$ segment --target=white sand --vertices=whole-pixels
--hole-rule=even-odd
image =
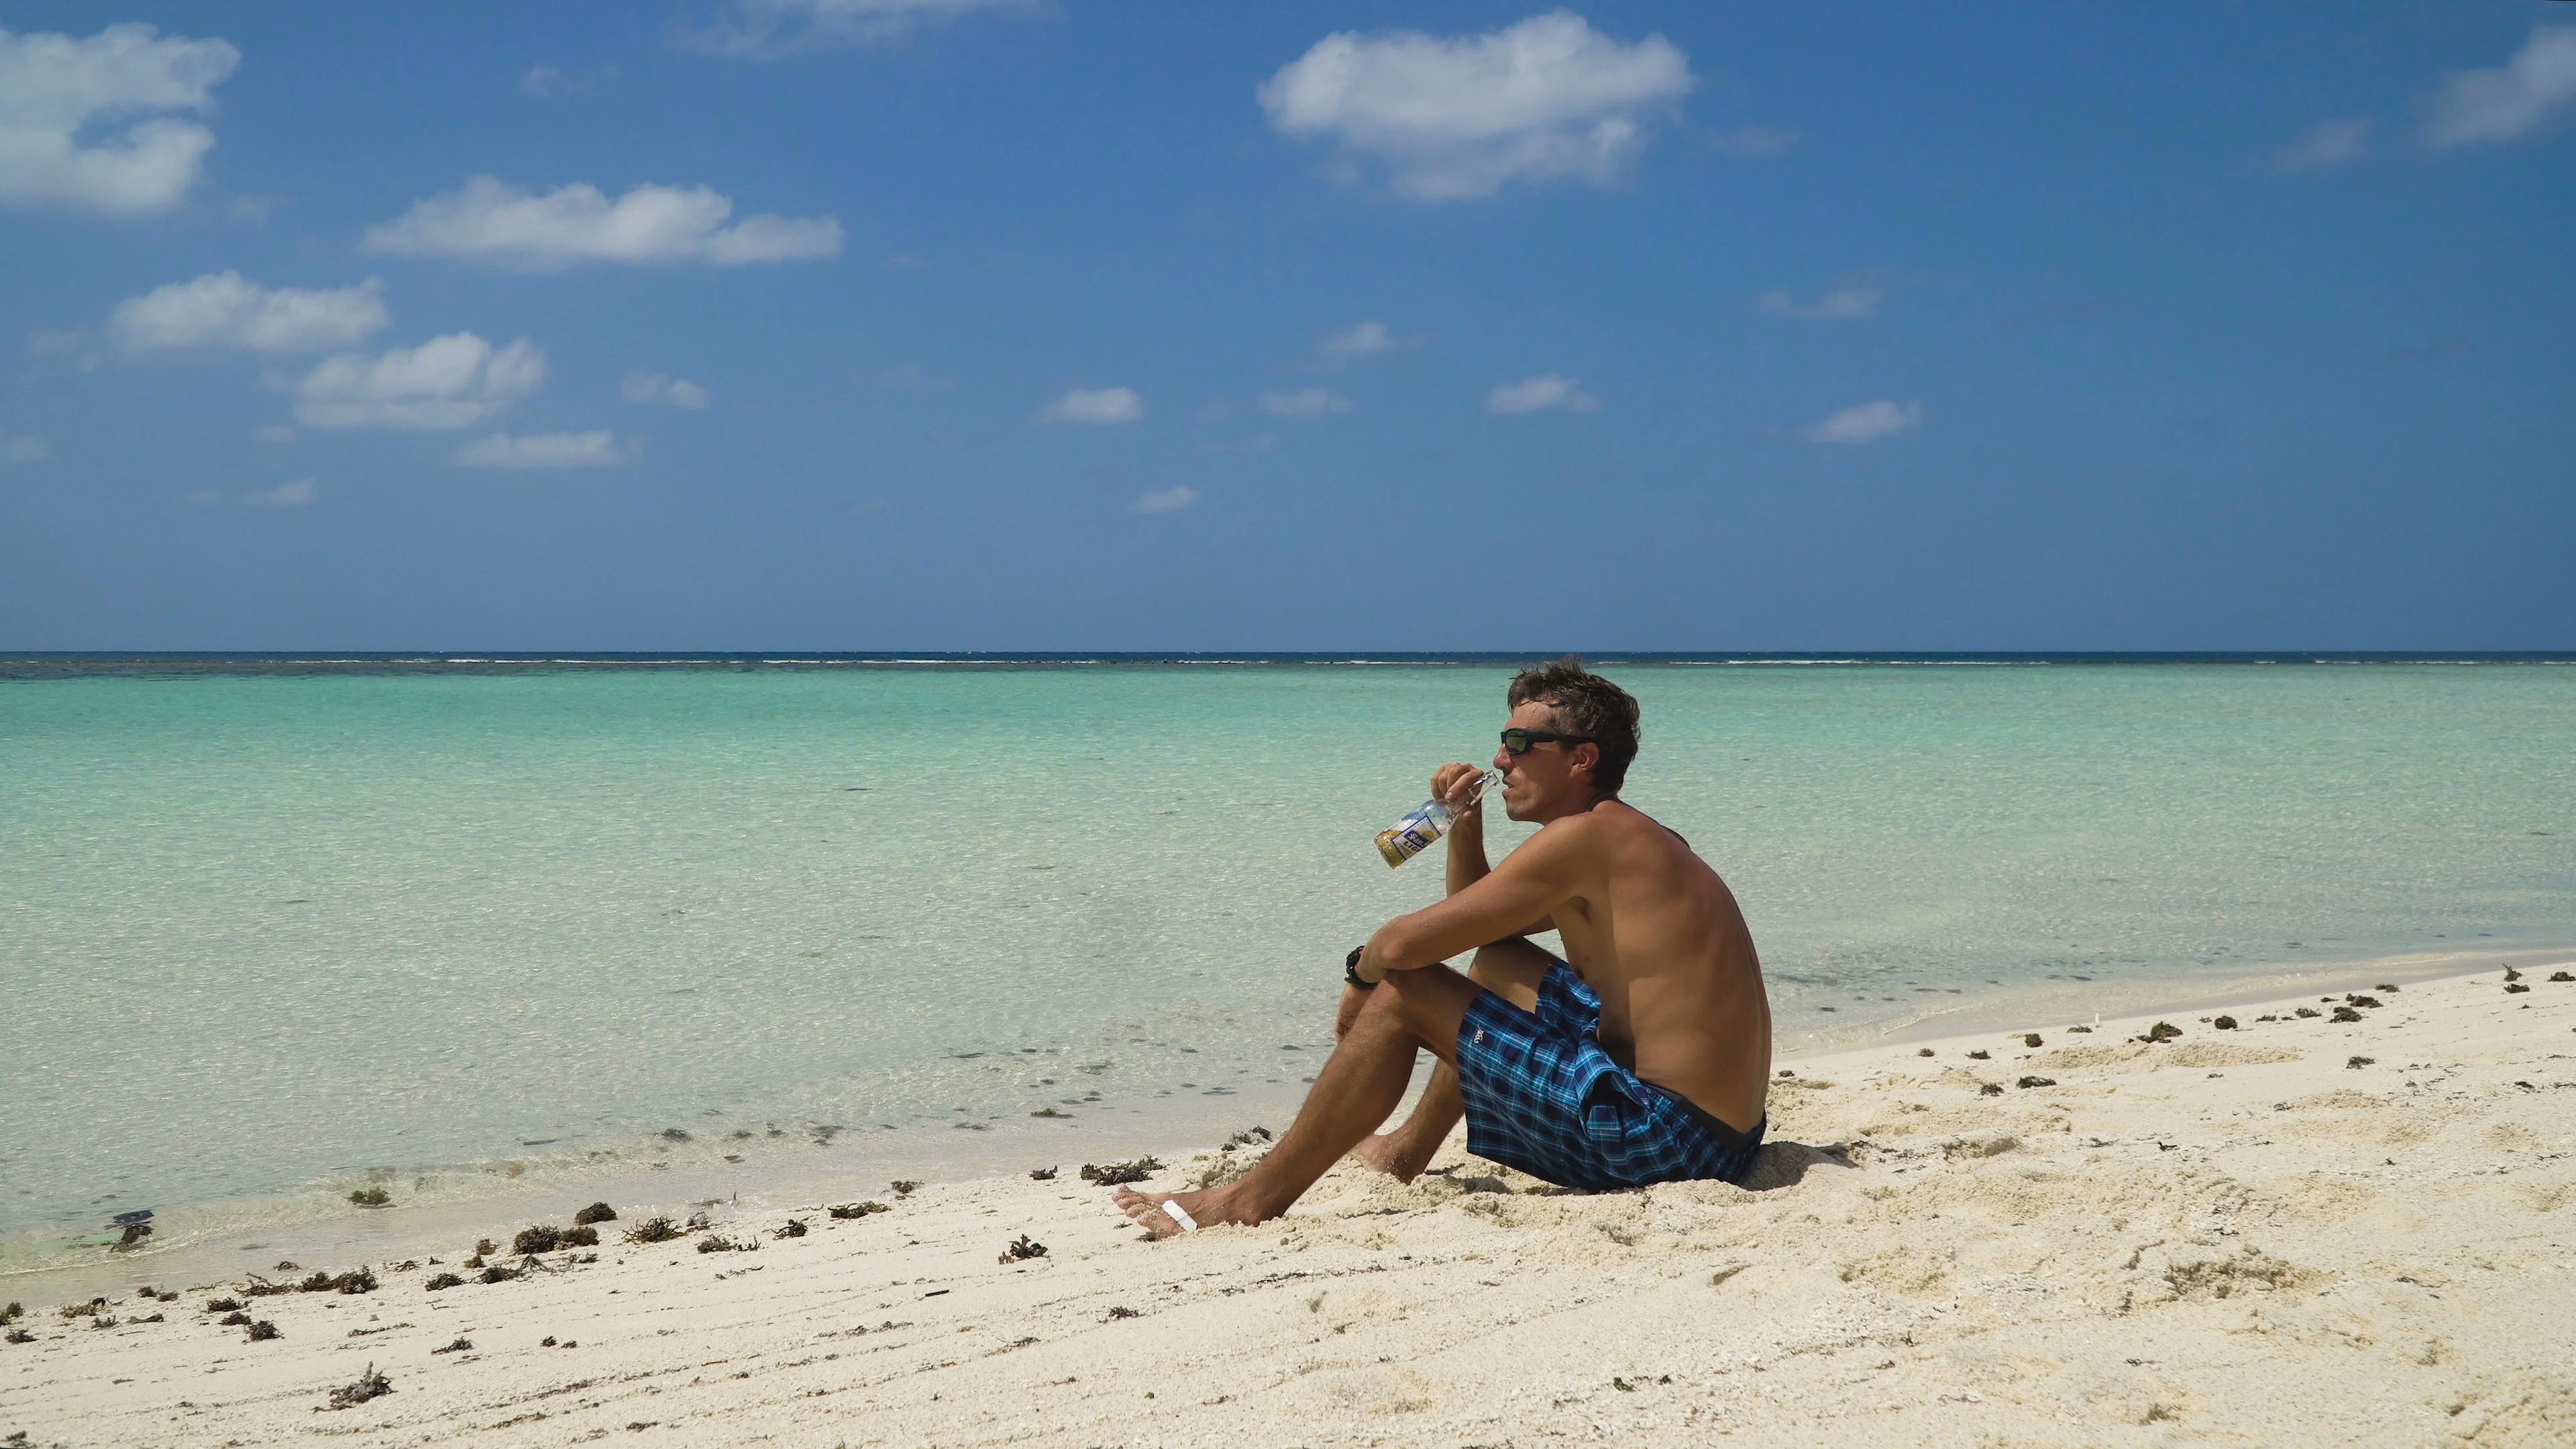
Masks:
[[[118,1297],[107,1329],[28,1303],[29,1344],[0,1345],[0,1430],[34,1445],[423,1444],[1141,1445],[1874,1444],[2576,1445],[2576,988],[2541,968],[2509,995],[2496,975],[2409,984],[2358,1023],[2254,1020],[2316,1000],[2234,1009],[2237,1032],[2178,1015],[2179,1043],[2137,1045],[2138,1019],[2075,1035],[2043,1022],[2044,1049],[1997,1034],[1794,1061],[1772,1098],[1773,1142],[1752,1189],[1702,1183],[1599,1196],[1565,1195],[1451,1149],[1411,1188],[1344,1165],[1282,1221],[1152,1245],[1074,1175],[931,1186],[899,1201],[873,1182],[850,1189],[894,1208],[852,1223],[778,1210],[718,1222],[756,1253],[603,1245],[597,1263],[428,1293],[422,1270],[390,1271],[372,1295],[293,1294],[250,1301],[284,1336],[257,1344],[198,1310],[230,1285],[193,1285],[171,1304]],[[344,1411],[322,1406],[372,1362],[394,1392]],[[1023,1232],[1050,1250],[1029,1263],[996,1259]],[[1176,1165],[1157,1186],[1192,1181],[1214,1158]],[[791,1216],[814,1229],[792,1241],[766,1236]]]

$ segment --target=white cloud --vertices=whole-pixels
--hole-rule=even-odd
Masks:
[[[2346,117],[2321,122],[2272,153],[2264,162],[2272,171],[2293,172],[2332,169],[2360,159],[2369,154],[2368,139],[2374,124],[2368,117]]]
[[[0,429],[0,465],[19,465],[40,462],[50,457],[53,451],[49,442],[41,436],[22,434],[12,434]]]
[[[1797,131],[1760,125],[1746,125],[1709,137],[1709,145],[1720,153],[1741,158],[1766,158],[1789,154],[1801,141],[1803,136]]]
[[[1856,320],[1870,316],[1889,293],[1886,285],[1871,276],[1855,276],[1841,279],[1832,284],[1812,303],[1800,304],[1787,291],[1776,289],[1764,292],[1755,301],[1754,310],[1761,314],[1821,320]]]
[[[268,288],[228,270],[162,286],[146,294],[121,301],[111,312],[105,330],[128,353],[207,347],[235,348],[259,351],[316,351],[353,345],[391,323],[378,279],[341,289]]]
[[[215,140],[205,125],[160,113],[206,109],[214,87],[233,74],[240,52],[226,41],[161,37],[150,25],[121,23],[82,40],[58,33],[0,34],[0,205],[62,209],[128,217],[175,207],[200,177],[202,159]],[[119,133],[113,127],[135,116]]]
[[[1046,404],[1036,416],[1036,421],[1046,423],[1118,424],[1134,422],[1144,417],[1145,409],[1140,395],[1129,387],[1098,389],[1072,389]]]
[[[612,203],[595,185],[573,183],[538,196],[489,176],[474,176],[458,191],[427,198],[393,221],[368,228],[360,249],[413,257],[445,257],[523,270],[552,270],[592,261],[647,265],[701,262],[718,265],[824,259],[839,255],[845,236],[836,217],[792,219],[774,215],[754,215],[726,227],[734,202],[711,189],[638,184]]]
[[[454,456],[454,463],[465,466],[522,469],[562,469],[616,465],[628,460],[610,431],[602,430],[578,433],[565,432],[517,436],[494,434],[463,447]]]
[[[308,506],[315,502],[318,495],[318,486],[315,480],[308,478],[285,482],[270,489],[253,491],[244,495],[242,501],[245,505],[268,507],[295,507]]]
[[[2452,73],[2426,102],[2425,141],[2438,148],[2483,142],[2509,142],[2537,128],[2556,110],[2576,101],[2576,25],[2539,25],[2522,48],[2501,68]]]
[[[682,30],[675,36],[684,48],[728,58],[768,59],[805,49],[836,45],[866,45],[901,39],[924,21],[979,10],[1034,9],[1033,0],[734,0],[713,24],[702,30]]]
[[[540,64],[522,73],[518,85],[519,94],[534,99],[553,99],[571,96],[590,96],[599,94],[617,74],[615,67],[604,67],[597,72],[571,73],[555,66]]]
[[[1331,139],[1341,147],[1340,179],[1357,180],[1362,159],[1382,165],[1394,193],[1421,202],[1489,197],[1508,182],[1574,178],[1608,186],[1644,145],[1650,125],[1694,86],[1684,53],[1658,35],[1627,45],[1592,30],[1580,16],[1557,10],[1489,34],[1442,38],[1411,31],[1331,34],[1262,85],[1257,94],[1275,130],[1290,137]]]
[[[1326,333],[1313,349],[1328,361],[1350,361],[1421,344],[1423,338],[1401,338],[1383,322],[1356,322],[1337,333]]]
[[[1322,389],[1311,388],[1289,391],[1264,391],[1257,400],[1261,411],[1274,417],[1309,418],[1352,411],[1354,404],[1348,397]]]
[[[1830,444],[1864,444],[1920,427],[1927,413],[1919,402],[1898,403],[1890,400],[1879,400],[1841,410],[1805,431],[1804,436],[1811,442]]]
[[[702,410],[711,405],[711,394],[703,386],[687,380],[668,377],[662,374],[637,370],[628,372],[622,383],[622,395],[629,403],[666,405],[686,410]]]
[[[441,336],[412,349],[395,348],[375,358],[352,354],[326,359],[296,386],[295,417],[305,426],[323,428],[367,427],[450,429],[470,426],[496,416],[542,385],[545,373],[544,354],[524,337],[499,350],[471,332]]]
[[[1511,415],[1553,409],[1575,412],[1595,412],[1601,405],[1597,398],[1581,390],[1578,379],[1552,374],[1530,377],[1515,383],[1500,385],[1491,390],[1485,401],[1485,411],[1495,415]]]
[[[1139,496],[1128,505],[1129,511],[1149,515],[1180,511],[1194,505],[1202,496],[1199,491],[1187,486],[1177,486],[1170,489],[1148,492]]]

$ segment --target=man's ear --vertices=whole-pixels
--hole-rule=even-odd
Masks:
[[[1570,770],[1580,770],[1588,777],[1596,770],[1601,758],[1601,753],[1597,745],[1586,742],[1576,746],[1574,753],[1570,758]]]

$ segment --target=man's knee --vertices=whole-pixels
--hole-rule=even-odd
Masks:
[[[1471,962],[1467,978],[1484,988],[1502,996],[1524,1010],[1534,1009],[1541,983],[1556,959],[1523,938],[1514,937],[1479,948]]]

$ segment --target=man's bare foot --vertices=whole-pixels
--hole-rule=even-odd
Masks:
[[[1235,1194],[1223,1188],[1203,1192],[1145,1195],[1123,1187],[1113,1193],[1113,1201],[1125,1215],[1159,1239],[1177,1236],[1187,1230],[1163,1209],[1166,1203],[1176,1203],[1197,1228],[1224,1223],[1254,1224],[1262,1220],[1258,1214],[1234,1201]]]
[[[1427,1160],[1405,1150],[1403,1133],[1380,1133],[1365,1139],[1347,1155],[1366,1166],[1393,1176],[1400,1182],[1409,1183],[1428,1166]]]

